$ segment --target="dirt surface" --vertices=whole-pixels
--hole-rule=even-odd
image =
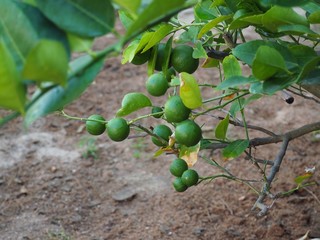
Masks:
[[[82,122],[69,120],[57,115],[51,115],[34,123],[29,130],[22,129],[21,119],[15,120],[0,130],[0,238],[4,240],[49,239],[144,239],[297,239],[308,233],[307,239],[320,238],[320,188],[313,186],[299,191],[285,198],[277,199],[265,217],[257,217],[257,211],[250,211],[257,197],[245,185],[220,179],[188,189],[185,193],[176,193],[171,186],[172,177],[167,169],[174,155],[161,156],[153,160],[152,156],[157,149],[151,142],[149,137],[141,138],[133,138],[121,143],[114,143],[105,136],[93,137],[86,133]],[[112,118],[120,106],[122,98],[127,92],[140,91],[145,93],[146,66],[121,65],[119,57],[108,60],[94,83],[79,100],[64,109],[70,115],[84,117],[97,113],[108,119]],[[297,96],[293,105],[288,105],[277,96],[264,98],[249,106],[245,113],[250,124],[257,124],[280,133],[319,119],[320,106]],[[294,187],[294,178],[303,173],[306,167],[317,169],[312,180],[320,182],[319,170],[320,141],[314,141],[311,133],[291,142],[283,163],[273,187],[273,192],[286,191]],[[261,179],[257,169],[243,157],[226,162],[221,158],[220,151],[202,153],[203,155],[212,157],[239,177]],[[273,160],[280,145],[273,145],[256,148],[255,155],[260,158]],[[202,70],[196,74],[200,82],[218,81],[216,70]],[[203,176],[218,173],[200,158],[194,167]],[[243,129],[233,127],[229,138],[244,134]],[[153,119],[140,122],[148,127],[162,121]],[[211,119],[204,127],[212,134],[211,126],[216,124],[217,120]],[[156,102],[163,102],[164,98],[152,99]],[[110,40],[102,39],[100,45]],[[220,111],[216,116],[225,116]],[[132,132],[131,138],[139,133]],[[259,136],[253,131],[252,136]]]

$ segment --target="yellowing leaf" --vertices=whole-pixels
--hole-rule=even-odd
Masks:
[[[190,109],[194,109],[200,107],[202,104],[202,99],[200,89],[196,80],[192,75],[184,72],[183,72],[179,74],[180,80],[180,96],[185,106],[189,108]]]
[[[198,153],[200,149],[200,143],[197,144],[197,145],[190,147],[182,146],[180,150],[179,157],[180,158],[186,161],[189,167],[191,167],[197,162],[198,158]]]

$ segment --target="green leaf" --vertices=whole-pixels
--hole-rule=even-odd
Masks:
[[[77,52],[85,52],[90,51],[93,43],[94,38],[87,38],[76,35],[71,33],[67,33],[68,40],[72,51]]]
[[[120,6],[123,9],[129,12],[131,15],[136,16],[136,15],[141,3],[141,0],[113,0],[113,2],[114,2]]]
[[[137,49],[136,47],[136,52],[142,51],[143,49],[148,43],[152,37],[153,36],[153,32],[145,32],[142,36],[140,40]]]
[[[189,6],[184,0],[174,0],[176,1],[168,0],[162,0],[160,5],[158,0],[153,0],[139,15],[138,17],[128,29],[124,38],[125,39],[130,39],[131,37],[136,35],[149,27],[153,26],[154,24],[158,23],[167,18],[167,19],[177,13],[181,10]]]
[[[216,8],[211,8],[212,1],[208,0],[204,0],[206,1],[201,1],[195,6],[194,11],[195,16],[199,18],[199,19],[206,20],[210,20],[216,18],[219,14]]]
[[[197,38],[199,39],[206,33],[216,26],[218,24],[221,22],[226,20],[232,18],[232,15],[223,15],[221,16],[220,16],[210,21],[201,28],[199,33],[198,34]]]
[[[144,52],[146,51],[157,44],[172,31],[173,27],[172,25],[168,24],[162,24],[156,31],[152,33],[148,42],[144,48],[142,52]]]
[[[223,69],[225,78],[227,79],[231,77],[237,76],[241,76],[242,75],[242,71],[240,65],[238,61],[233,55],[229,55],[223,59]]]
[[[115,20],[115,16],[113,7],[110,0],[103,0],[105,1],[97,0],[86,1],[78,0],[36,0],[37,5],[42,12],[53,22],[62,29],[69,32],[82,36],[87,37],[94,37],[101,36],[112,31],[114,27]]]
[[[69,45],[64,32],[59,29],[51,22],[36,8],[28,4],[25,4],[21,2],[8,0],[2,0],[0,10],[0,35],[5,44],[12,55],[16,63],[18,69],[21,70],[29,52],[37,43],[41,39],[47,39],[60,41],[64,46],[69,56]]]
[[[302,9],[306,11],[306,12],[311,14],[315,12],[320,11],[320,4],[317,3],[312,1],[308,1],[307,3],[300,7],[302,8]]]
[[[192,75],[188,73],[183,72],[179,74],[180,80],[180,96],[185,106],[190,109],[194,109],[200,107],[202,104],[202,99],[200,89],[198,85],[197,81]]]
[[[203,47],[202,43],[199,41],[197,41],[195,45],[194,51],[193,52],[192,57],[196,59],[199,58],[206,58],[208,57],[206,52],[204,48]]]
[[[179,37],[178,39],[175,39],[175,43],[178,44],[182,44],[190,42],[196,42],[198,33],[200,28],[200,26],[191,26],[189,29],[183,32],[182,33]]]
[[[320,56],[316,56],[318,57],[315,57],[308,61],[302,68],[296,81],[299,82],[312,71],[319,65],[320,60]]]
[[[222,82],[215,88],[218,90],[224,90],[230,88],[237,87],[242,85],[254,83],[254,82],[258,81],[257,79],[251,76],[250,77],[238,76],[233,76],[231,77],[226,79]]]
[[[163,61],[161,67],[164,74],[166,76],[168,68],[170,64],[170,58],[172,50],[173,34],[168,40],[166,43],[163,57]]]
[[[216,127],[215,132],[216,139],[217,138],[223,140],[227,139],[226,138],[226,136],[229,124],[229,114],[227,114],[227,115],[224,119],[220,121]]]
[[[320,98],[320,82],[319,80],[320,70],[316,69],[318,70],[311,71],[307,76],[306,75],[300,83],[301,87],[303,87],[303,88],[319,98]]]
[[[234,101],[231,106],[229,112],[230,115],[234,118],[236,118],[236,114],[241,110],[243,109],[252,102],[254,102],[262,97],[262,95],[260,94],[254,94],[247,98],[240,98],[238,101]]]
[[[240,140],[240,139],[232,142],[226,147],[222,150],[222,154],[224,158],[230,159],[235,158],[241,155],[246,149],[249,145],[249,140]]]
[[[273,48],[277,50],[282,56],[284,58],[287,69],[291,69],[299,67],[298,66],[297,61],[290,51],[288,47],[286,46],[281,45],[275,42],[259,40],[254,40],[241,44],[240,44],[233,49],[232,52],[235,57],[246,63],[250,66],[252,66],[253,62],[259,47],[264,46],[268,46]]]
[[[119,17],[119,18],[121,22],[126,30],[130,27],[134,20],[133,19],[129,14],[129,13],[125,11],[120,10],[118,11]]]
[[[292,54],[296,59],[299,66],[302,68],[304,65],[315,57],[317,57],[317,54],[314,49],[308,46],[302,45],[292,45],[294,46],[290,46],[289,49]]]
[[[303,25],[283,25],[278,27],[277,32],[282,33],[284,33],[294,35],[300,35],[307,34],[314,35],[316,36],[317,34],[308,27]]]
[[[255,57],[252,65],[252,69],[253,75],[257,78],[261,80],[264,80],[269,78],[281,70],[286,71],[287,71],[285,64],[285,62],[281,54],[275,49],[268,46],[263,46],[259,47]]]
[[[297,78],[294,76],[290,77],[284,78],[271,78],[261,82],[252,83],[250,87],[249,91],[254,94],[263,94],[272,95],[281,90],[284,89],[297,82]]]
[[[290,8],[281,7],[277,6],[274,6],[266,12],[263,17],[262,22],[264,27],[273,32],[277,32],[279,26],[286,25],[303,25],[309,27],[309,25],[307,19],[301,15],[300,15]]]
[[[1,40],[0,43],[0,60],[1,64],[0,65],[0,106],[9,109],[19,111],[20,113],[24,113],[25,97],[25,93],[23,84],[20,80],[19,75],[17,71],[16,65],[13,59],[5,45]]]
[[[311,13],[308,17],[309,22],[313,24],[315,24],[320,23],[320,12],[318,9],[318,11]]]
[[[242,20],[240,21],[250,23],[254,25],[262,25],[262,21],[263,17],[264,14],[260,14],[256,15],[246,16],[240,19]]]
[[[65,85],[67,79],[68,63],[68,57],[66,52],[62,44],[56,41],[48,40],[41,40],[30,52],[26,60],[25,65],[23,71],[23,77],[27,79],[32,80],[43,82],[47,82],[48,81],[63,85]]]
[[[104,62],[104,58],[101,58],[89,65],[86,63],[90,62],[90,58],[86,55],[77,59],[73,61],[73,65],[72,69],[76,72],[79,68],[83,70],[71,78],[67,83],[66,87],[56,86],[50,89],[41,96],[41,92],[38,100],[34,102],[28,110],[25,117],[24,122],[25,126],[30,126],[35,120],[52,112],[63,109],[69,103],[78,98],[81,94],[92,82],[102,67]],[[87,66],[86,69],[82,67]],[[36,94],[39,95],[39,93]]]
[[[129,93],[125,95],[122,101],[121,107],[118,111],[116,115],[119,117],[122,117],[130,114],[131,113],[143,108],[146,107],[152,106],[152,104],[149,98],[143,94],[141,93],[137,93],[133,92],[135,93]]]
[[[286,7],[290,7],[299,6],[303,5],[309,1],[307,0],[289,0],[291,1],[285,0],[261,0],[261,3],[268,6],[275,5],[283,6]]]
[[[128,62],[131,62],[135,55],[137,49],[139,45],[139,40],[135,40],[131,42],[123,52],[121,63],[124,64]]]

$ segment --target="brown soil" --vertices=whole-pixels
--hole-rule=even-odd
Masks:
[[[156,159],[151,158],[157,149],[151,142],[149,137],[132,139],[119,143],[112,142],[105,136],[93,137],[86,134],[83,123],[69,120],[57,115],[51,115],[37,121],[28,131],[22,128],[21,119],[17,119],[0,130],[0,238],[4,240],[19,239],[203,239],[297,239],[309,233],[306,239],[320,237],[320,188],[315,186],[303,189],[285,198],[277,199],[265,217],[257,217],[257,211],[250,211],[257,198],[246,186],[235,182],[220,179],[188,189],[185,193],[176,193],[171,186],[172,177],[168,170],[172,155],[162,156]],[[92,86],[86,91],[80,99],[66,108],[66,112],[71,115],[85,117],[96,113],[101,114],[107,119],[112,118],[120,106],[122,97],[128,92],[140,91],[145,93],[146,66],[121,65],[119,57],[107,61],[103,69]],[[250,124],[257,124],[277,132],[283,132],[319,119],[319,105],[296,96],[294,104],[288,105],[277,96],[262,99],[245,110]],[[311,133],[291,142],[280,171],[274,183],[274,192],[287,191],[294,187],[294,178],[304,172],[305,167],[315,167],[316,171],[313,180],[320,182],[319,141],[314,141]],[[220,152],[216,151],[211,156],[239,177],[261,179],[257,169],[249,162],[241,158],[226,162],[221,159]],[[270,146],[259,147],[254,154],[260,158],[273,159],[279,146],[274,144]],[[195,167],[202,176],[216,173],[216,170],[200,158]],[[204,82],[212,80],[214,70],[201,70],[196,76]],[[232,127],[230,137],[243,133],[243,129]],[[218,121],[210,119],[205,126],[207,130]],[[141,122],[148,127],[160,121],[154,120]],[[165,98],[152,99],[162,103]],[[98,156],[84,156],[90,152]],[[225,116],[220,111],[216,115]],[[210,156],[210,152],[205,152],[204,155]],[[131,136],[138,134],[132,131]]]

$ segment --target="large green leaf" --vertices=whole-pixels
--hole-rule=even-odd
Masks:
[[[243,140],[239,139],[232,142],[226,147],[222,150],[223,157],[228,158],[226,159],[235,158],[241,155],[246,149],[249,145],[249,140]]]
[[[44,82],[48,81],[60,84],[65,85],[67,79],[68,65],[69,60],[66,52],[63,46],[60,42],[49,40],[41,40],[30,52],[26,60],[25,65],[23,71],[23,77],[26,79]]]
[[[38,39],[37,31],[33,27],[28,18],[24,13],[17,3],[11,0],[2,0],[0,10],[0,34],[1,38],[14,58],[16,62],[18,68],[21,69],[24,62],[25,58],[29,51],[35,44]]]
[[[160,2],[156,0],[153,0],[139,15],[138,17],[128,29],[126,34],[125,37],[125,41],[133,36],[134,36],[151,26],[162,21],[162,20],[167,19],[186,7],[191,6],[184,0],[174,0],[176,1],[168,0],[164,0]]]
[[[262,80],[268,79],[276,73],[282,70],[283,71],[287,71],[284,60],[280,53],[275,49],[268,46],[260,46],[257,51],[252,66],[252,71],[254,76],[259,79]]]
[[[87,65],[89,60],[87,55],[82,57],[74,61],[72,69],[75,71],[82,66],[87,66],[81,71],[76,75],[72,77],[67,83],[66,87],[56,86],[45,93],[36,100],[30,107],[27,112],[23,123],[27,126],[31,124],[37,119],[50,113],[62,109],[68,104],[79,97],[82,93],[92,82],[96,76],[99,72],[104,62],[103,57],[89,65]]]
[[[92,37],[101,36],[112,31],[114,27],[115,17],[114,10],[110,0],[92,0],[88,1],[80,0],[36,0],[37,5],[44,14],[53,22],[58,26],[63,29],[67,31],[81,36],[88,37]]]
[[[0,106],[9,109],[18,111],[22,113],[24,112],[25,96],[25,92],[17,71],[16,65],[12,57],[3,42],[0,41],[0,99]]]
[[[277,50],[285,60],[286,68],[290,70],[290,69],[297,68],[298,66],[297,61],[287,46],[280,45],[279,43],[269,41],[259,40],[255,40],[240,44],[237,47],[232,50],[233,55],[242,61],[246,63],[251,66],[252,66],[256,53],[261,46],[268,46],[273,48]]]
[[[317,57],[317,54],[314,49],[308,46],[302,45],[292,45],[294,46],[290,46],[289,49],[293,56],[296,58],[297,62],[301,68],[308,62],[314,58]]]
[[[277,5],[287,7],[291,7],[304,5],[306,3],[310,1],[306,0],[261,0],[261,2],[262,4],[271,6],[272,5]]]
[[[292,77],[286,78],[271,78],[264,81],[252,83],[250,86],[250,90],[249,91],[254,94],[263,94],[272,95],[277,92],[288,87],[294,83],[297,82],[297,78],[293,76]]]
[[[200,107],[202,104],[202,98],[201,94],[200,89],[196,80],[191,74],[184,72],[183,72],[179,74],[180,80],[180,96],[184,105],[190,109],[194,109]]]
[[[125,116],[130,114],[131,113],[143,108],[152,106],[152,104],[149,98],[143,94],[141,93],[133,92],[135,93],[129,93],[125,95],[122,101],[121,106],[116,115],[119,117]]]
[[[32,48],[37,44],[38,40],[42,38],[56,40],[62,42],[69,55],[69,47],[65,33],[60,30],[53,24],[45,18],[43,14],[36,8],[28,4],[23,4],[25,3],[9,0],[2,0],[0,10],[0,35],[5,44],[12,55],[16,63],[18,70],[22,69],[26,58]]]
[[[281,7],[277,6],[273,6],[272,8],[265,13],[262,20],[263,26],[267,28],[268,30],[273,32],[277,32],[279,26],[286,25],[303,25],[308,27],[309,25],[307,19],[290,8]]]
[[[308,34],[314,36],[318,36],[317,34],[308,27],[303,25],[283,25],[278,27],[277,32],[282,33],[284,33],[288,35],[290,34],[293,35],[301,35]]]

